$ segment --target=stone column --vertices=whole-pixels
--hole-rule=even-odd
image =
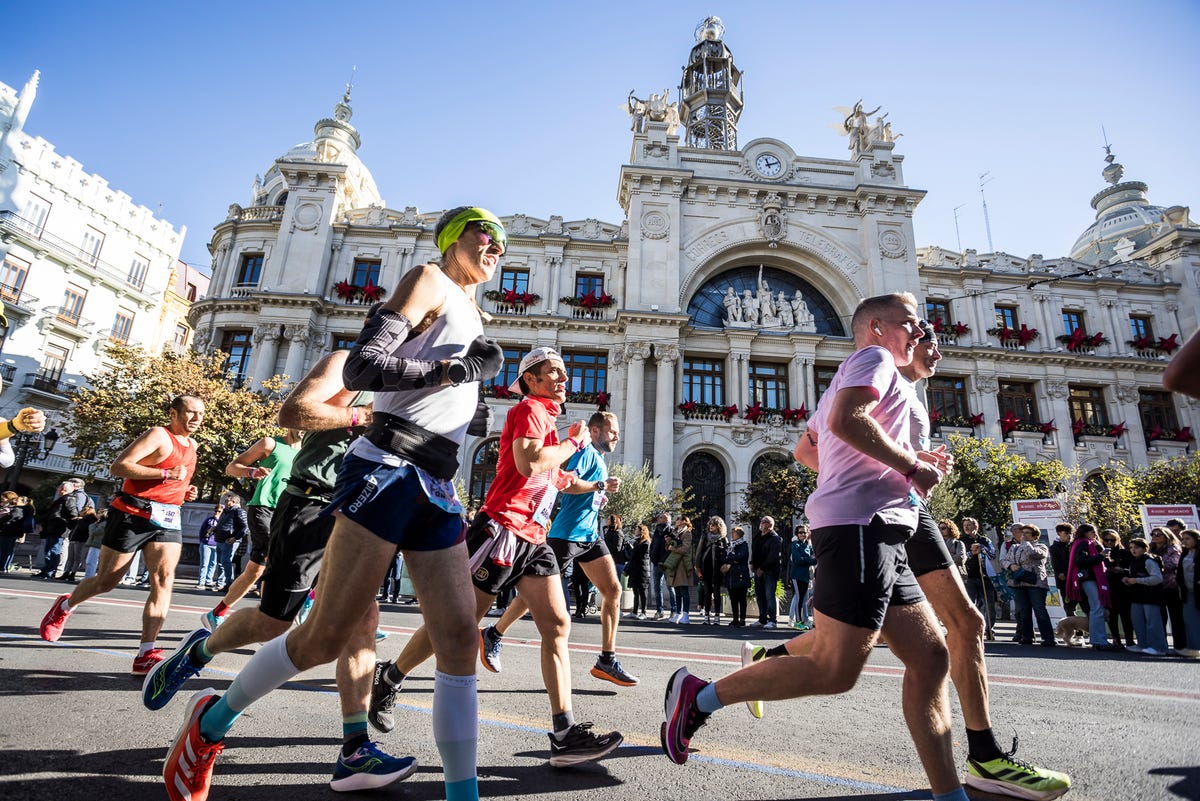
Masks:
[[[1109,328],[1107,336],[1111,343],[1111,353],[1116,354],[1127,352],[1131,347],[1125,344],[1125,337],[1132,335],[1125,328],[1119,327],[1118,310],[1118,301],[1114,298],[1103,298],[1100,303],[1106,308]]]
[[[674,446],[675,372],[674,367],[679,358],[679,347],[674,344],[663,345],[655,344],[654,348],[657,361],[654,449],[654,471],[659,477],[659,491],[665,493],[670,491],[674,471]]]
[[[1057,430],[1054,435],[1057,439],[1058,459],[1068,466],[1075,465],[1075,459],[1072,450],[1074,442],[1071,427],[1073,422],[1068,401],[1069,389],[1066,381],[1062,380],[1045,381],[1045,389],[1051,405],[1051,418]]]
[[[1138,406],[1140,394],[1136,384],[1118,384],[1113,387],[1118,407],[1118,414],[1113,417],[1112,423],[1125,422],[1126,432],[1122,437],[1123,443],[1129,451],[1131,459],[1136,467],[1147,467],[1149,463],[1146,448],[1146,440]]]
[[[254,351],[254,362],[250,372],[253,377],[255,387],[260,389],[264,381],[272,376],[278,353],[279,338],[277,325],[267,325],[256,328],[253,338],[255,344]],[[293,379],[298,380],[299,376]]]
[[[626,379],[627,383],[625,413],[621,422],[624,444],[624,463],[635,469],[641,468],[644,460],[644,435],[643,426],[644,404],[643,396],[644,376],[644,363],[649,354],[649,343],[635,342],[626,345],[624,355],[627,364]]]
[[[1033,298],[1037,304],[1037,312],[1039,319],[1033,327],[1039,328],[1041,335],[1041,348],[1052,351],[1056,345],[1056,338],[1059,334],[1057,323],[1049,311],[1049,305],[1050,297],[1043,293],[1035,293]],[[1031,343],[1030,348],[1035,346]]]
[[[303,377],[306,352],[306,342],[308,338],[308,331],[307,326],[302,325],[286,326],[284,336],[290,343],[286,359],[284,371],[292,382],[297,382]]]
[[[806,395],[807,410],[810,414],[815,410],[818,400],[816,395],[815,372],[815,363],[813,359],[805,359],[804,363],[805,367]]]
[[[731,353],[732,370],[730,390],[728,403],[735,404],[741,411],[748,403],[748,394],[747,390],[748,378],[748,362],[749,354],[744,352]]]
[[[559,308],[559,288],[562,261],[561,257],[552,256],[547,259],[549,267],[548,283],[547,286],[546,308],[549,314],[558,314]]]
[[[787,365],[788,389],[787,406],[794,409],[798,408],[803,401],[803,394],[800,376],[803,357],[796,353]]]

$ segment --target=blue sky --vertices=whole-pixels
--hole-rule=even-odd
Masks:
[[[839,120],[834,106],[882,105],[898,134],[907,183],[929,192],[915,214],[917,244],[957,247],[953,209],[957,206],[963,246],[988,250],[977,175],[990,171],[987,199],[994,248],[1018,255],[1062,256],[1094,217],[1088,201],[1102,187],[1103,125],[1129,180],[1144,180],[1156,205],[1192,205],[1200,217],[1200,163],[1191,152],[1200,124],[1196,85],[1200,56],[1200,3],[1190,0],[971,3],[949,2],[642,2],[381,3],[96,3],[43,1],[7,8],[0,81],[19,88],[36,68],[43,79],[26,131],[43,137],[171,222],[189,227],[182,258],[208,265],[207,239],[231,202],[247,203],[253,178],[293,144],[310,139],[314,122],[329,115],[355,65],[354,122],[363,137],[362,155],[389,207],[432,211],[471,201],[500,212],[620,222],[616,179],[632,143],[623,101],[631,88],[641,97],[677,86],[698,23],[710,13],[723,17],[727,42],[744,74],[745,108],[739,127],[739,143],[774,136],[804,155],[845,158],[847,142],[828,127]]]

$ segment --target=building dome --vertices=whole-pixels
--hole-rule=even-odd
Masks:
[[[1103,176],[1111,185],[1094,196],[1090,203],[1096,211],[1096,221],[1081,234],[1070,251],[1070,257],[1077,262],[1094,265],[1103,260],[1111,263],[1124,260],[1130,253],[1142,247],[1159,233],[1166,209],[1150,203],[1146,196],[1147,185],[1139,181],[1121,182],[1124,170],[1111,153],[1106,158],[1107,165],[1103,171]]]

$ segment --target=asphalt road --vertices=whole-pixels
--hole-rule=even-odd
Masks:
[[[766,718],[754,721],[742,706],[721,711],[693,739],[694,752],[685,766],[672,765],[661,752],[658,734],[666,679],[682,663],[702,677],[718,677],[735,668],[741,640],[783,641],[789,633],[626,621],[619,638],[620,659],[642,682],[636,688],[617,688],[587,675],[599,644],[600,623],[594,618],[575,624],[571,639],[576,717],[625,734],[625,745],[602,762],[565,771],[549,767],[546,733],[550,713],[541,685],[535,630],[530,622],[519,622],[506,640],[501,674],[480,673],[480,794],[492,798],[704,801],[751,799],[867,798],[895,801],[930,797],[898,709],[901,669],[886,647],[877,648],[858,686],[845,696],[768,704]],[[161,763],[191,689],[225,688],[251,652],[222,655],[165,709],[154,714],[140,706],[140,679],[128,673],[136,649],[145,589],[121,588],[74,613],[60,642],[48,645],[37,636],[37,623],[64,584],[36,581],[18,573],[0,578],[0,800],[161,799]],[[1200,799],[1200,662],[1115,656],[1074,649],[1025,647],[1005,642],[988,644],[994,724],[1002,745],[1018,733],[1022,758],[1071,773],[1075,784],[1067,799]],[[332,799],[337,796],[327,785],[340,740],[340,720],[331,666],[310,671],[250,709],[233,728],[215,771],[213,801]],[[388,751],[415,755],[421,765],[413,776],[371,796],[415,801],[442,797],[441,772],[431,732],[432,669],[427,666],[407,680],[398,705],[399,726],[379,740]],[[198,615],[215,602],[215,595],[184,588],[176,592],[161,644],[168,647],[198,625]],[[392,657],[421,620],[416,607],[384,606],[381,656]],[[965,760],[965,737],[955,698],[956,752]]]

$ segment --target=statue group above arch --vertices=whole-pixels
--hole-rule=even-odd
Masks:
[[[725,326],[731,328],[754,328],[768,330],[793,330],[811,333],[816,331],[815,319],[799,289],[789,299],[781,289],[774,295],[763,275],[760,266],[756,293],[747,287],[739,298],[732,286],[727,287],[723,300],[725,311],[723,321]]]

